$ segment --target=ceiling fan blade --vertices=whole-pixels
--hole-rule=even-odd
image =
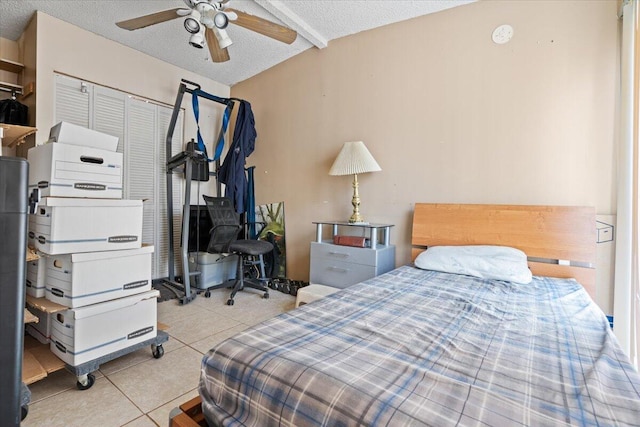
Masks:
[[[206,27],[205,35],[205,39],[213,62],[219,63],[228,61],[230,58],[227,48],[221,49],[219,45],[218,41],[212,29]]]
[[[181,17],[177,12],[183,10],[179,8],[167,10],[158,12],[123,21],[117,22],[116,25],[121,28],[128,30],[135,30]]]
[[[226,7],[225,12],[232,12],[237,15],[237,19],[230,22],[287,44],[291,44],[295,41],[297,34],[295,31],[283,26],[253,15]]]

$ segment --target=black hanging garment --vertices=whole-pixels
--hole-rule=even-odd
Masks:
[[[22,104],[15,99],[15,95],[10,98],[0,101],[0,123],[11,124],[26,126],[28,125],[28,108],[26,105]]]
[[[219,181],[225,184],[225,196],[229,198],[233,201],[236,212],[241,213],[245,212],[247,192],[247,180],[245,172],[245,168],[246,158],[255,150],[255,142],[257,135],[255,128],[255,122],[250,102],[240,101],[232,143],[221,167],[218,173],[218,177]]]

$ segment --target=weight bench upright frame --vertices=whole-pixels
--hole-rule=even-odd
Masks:
[[[182,295],[178,299],[180,304],[187,304],[197,297],[191,286],[191,277],[200,274],[199,272],[191,273],[189,269],[188,256],[188,245],[192,173],[195,160],[194,156],[187,152],[182,152],[172,156],[172,139],[185,92],[193,95],[197,90],[197,95],[206,99],[229,106],[233,110],[234,104],[233,100],[212,95],[200,90],[199,84],[183,79],[181,80],[166,136],[166,168],[167,213],[168,246],[168,277],[161,280],[172,288],[181,290]],[[184,173],[185,186],[182,219],[181,250],[180,260],[183,268],[182,284],[176,281],[175,268],[173,212],[173,173]],[[216,177],[216,190],[218,197],[221,193],[221,185],[217,178],[217,173],[220,167],[220,159],[215,159],[215,171],[209,171],[209,176]]]

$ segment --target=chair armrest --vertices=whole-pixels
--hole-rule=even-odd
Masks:
[[[210,237],[207,251],[213,253],[228,252],[230,244],[238,238],[238,234],[241,230],[241,226],[232,224],[217,224],[210,231]],[[218,249],[211,249],[214,247],[218,247]]]

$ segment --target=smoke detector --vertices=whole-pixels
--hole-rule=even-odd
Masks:
[[[494,43],[499,44],[504,44],[510,41],[513,35],[513,29],[509,24],[504,24],[499,26],[493,31],[492,35],[492,39]]]

